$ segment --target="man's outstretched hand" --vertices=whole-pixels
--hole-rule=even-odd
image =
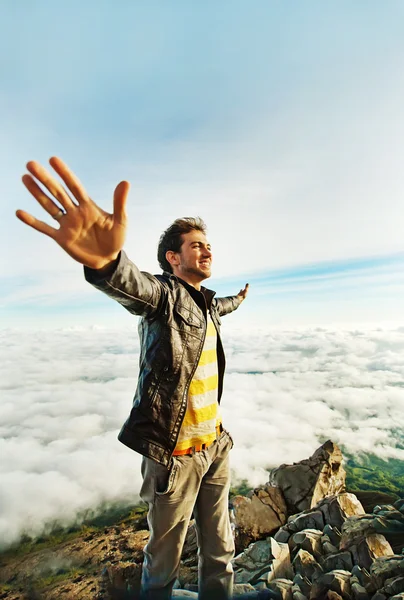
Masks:
[[[237,295],[243,302],[247,296],[249,288],[249,284],[247,282],[244,289],[241,289]]]
[[[52,238],[73,258],[80,263],[94,269],[101,269],[108,265],[117,258],[124,244],[127,221],[125,208],[130,185],[125,181],[120,182],[114,191],[113,208],[113,214],[109,214],[93,202],[76,176],[61,159],[54,157],[48,162],[66,185],[67,189],[43,167],[33,160],[26,165],[30,174],[25,174],[22,178],[24,185],[49,215],[56,217],[61,214],[61,207],[64,214],[58,218],[59,228],[52,227],[22,210],[17,210],[16,214],[19,219],[36,230]],[[43,192],[37,181],[42,184],[48,193]]]

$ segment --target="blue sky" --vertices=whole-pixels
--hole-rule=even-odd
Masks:
[[[267,325],[401,320],[403,293],[403,197],[404,121],[402,110],[404,86],[403,4],[397,1],[285,2],[185,2],[94,1],[61,3],[5,0],[0,6],[1,54],[0,128],[3,194],[0,199],[1,235],[0,304],[2,326],[94,323],[128,319],[126,314],[84,283],[80,267],[50,240],[20,223],[13,214],[18,207],[44,218],[20,182],[25,163],[32,158],[45,163],[51,155],[59,155],[76,171],[96,201],[109,211],[114,187],[121,178],[132,181],[126,251],[141,268],[157,273],[156,244],[161,231],[177,216],[198,214],[206,220],[215,254],[213,287],[221,294],[236,293],[248,279],[253,284],[240,320],[263,319]]]

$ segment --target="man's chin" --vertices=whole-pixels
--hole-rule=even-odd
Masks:
[[[200,268],[199,269],[195,269],[194,268],[193,273],[201,278],[201,281],[210,277],[211,277],[211,269],[209,268],[204,269]]]

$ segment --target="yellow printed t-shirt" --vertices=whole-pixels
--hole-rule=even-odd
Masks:
[[[186,413],[182,424],[177,443],[173,454],[181,454],[190,448],[212,443],[216,438],[216,428],[221,422],[218,400],[218,370],[216,346],[217,342],[217,335],[215,327],[208,313],[207,318],[207,328],[205,341],[198,365],[189,388]]]

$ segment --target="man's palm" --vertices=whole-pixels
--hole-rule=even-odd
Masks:
[[[24,211],[19,210],[15,213],[19,219],[28,225],[52,238],[73,258],[80,263],[95,269],[101,268],[108,264],[117,257],[124,244],[127,221],[125,210],[127,197],[129,189],[129,183],[124,181],[117,185],[114,194],[114,214],[109,214],[92,201],[78,179],[62,160],[52,157],[50,164],[66,185],[71,195],[69,195],[59,181],[54,178],[40,164],[33,161],[27,164],[27,168],[30,173],[23,176],[23,183],[41,205],[51,216],[56,217],[61,214],[60,205],[64,213],[59,221],[59,229],[54,228],[39,220]],[[36,179],[44,186],[49,194],[45,194],[36,182]]]

